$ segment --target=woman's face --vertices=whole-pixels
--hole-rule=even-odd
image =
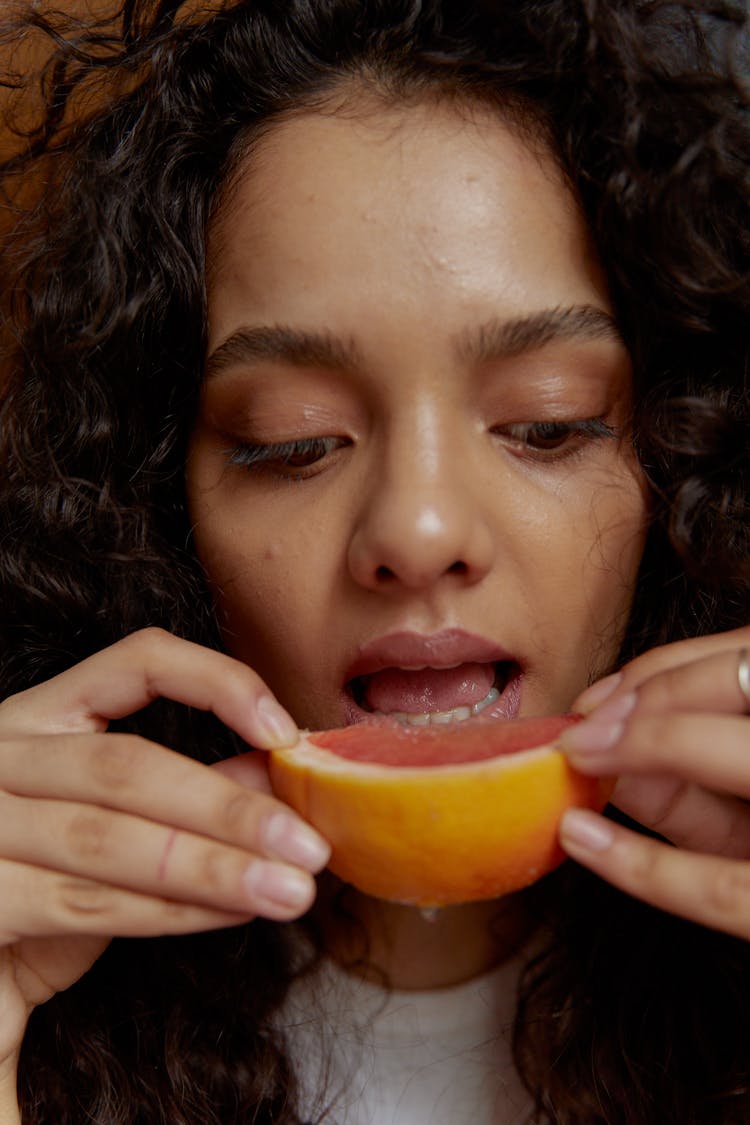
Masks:
[[[610,299],[579,212],[551,157],[532,149],[494,115],[429,106],[302,116],[279,126],[261,142],[209,234],[208,363],[186,477],[196,545],[216,596],[228,650],[257,670],[302,726],[315,728],[361,721],[371,712],[397,713],[405,722],[460,721],[478,710],[495,717],[560,712],[616,655],[627,619],[643,542],[646,506],[644,487],[627,440],[632,368],[612,318]]]

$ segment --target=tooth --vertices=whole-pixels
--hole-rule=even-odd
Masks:
[[[485,698],[472,706],[471,710],[473,715],[477,715],[493,702],[499,697],[499,691],[494,687],[492,687]]]
[[[497,688],[492,687],[485,698],[472,706],[465,705],[446,711],[440,711],[425,713],[415,713],[394,711],[390,713],[376,711],[372,714],[379,718],[388,718],[404,724],[422,727],[433,724],[438,725],[465,721],[473,715],[478,715],[498,698],[500,693]]]
[[[471,709],[467,706],[460,706],[450,711],[433,714],[432,719],[433,722],[456,721],[464,721],[471,717]]]

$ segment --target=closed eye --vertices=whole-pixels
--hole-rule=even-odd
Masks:
[[[340,437],[321,437],[300,439],[281,443],[241,444],[229,452],[229,464],[243,467],[258,472],[264,472],[287,479],[303,479],[314,474],[337,450],[348,444],[348,440]]]
[[[491,433],[500,438],[517,451],[534,455],[541,458],[554,459],[579,451],[587,441],[616,437],[615,429],[599,418],[570,421],[553,421],[514,423],[492,426]]]

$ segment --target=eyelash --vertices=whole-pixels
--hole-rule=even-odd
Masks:
[[[229,457],[230,464],[291,480],[305,479],[316,472],[316,465],[325,457],[347,444],[346,440],[338,437],[324,437],[300,439],[276,444],[243,444],[232,450]]]
[[[573,421],[555,421],[516,423],[494,427],[490,431],[496,436],[508,439],[510,443],[524,452],[529,452],[538,460],[552,461],[577,454],[587,440],[608,439],[616,436],[615,429],[599,417]],[[538,445],[528,439],[536,431]]]
[[[347,440],[339,437],[302,438],[282,443],[260,444],[241,444],[229,452],[229,464],[289,480],[303,480],[316,474],[319,462],[347,444]],[[496,436],[508,439],[514,445],[542,460],[555,460],[577,453],[585,439],[604,439],[615,437],[615,430],[599,417],[577,421],[515,423],[491,428],[490,432]],[[528,439],[535,431],[540,444],[535,444]]]

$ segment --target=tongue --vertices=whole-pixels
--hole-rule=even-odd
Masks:
[[[365,691],[365,701],[371,710],[386,713],[397,711],[412,713],[446,711],[461,706],[469,706],[484,699],[493,686],[496,668],[490,663],[465,663],[454,668],[446,669],[425,668],[415,671],[392,668],[386,668],[367,677]]]

